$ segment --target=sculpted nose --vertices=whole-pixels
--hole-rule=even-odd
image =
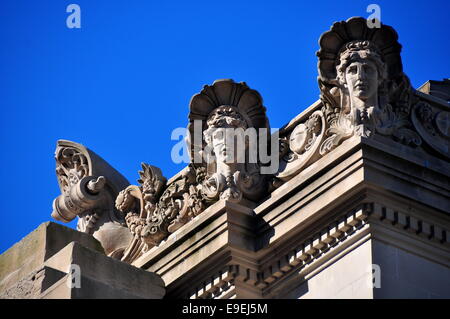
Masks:
[[[364,70],[364,68],[359,68],[358,73],[358,78],[362,80],[365,79],[366,79],[367,74],[366,73]]]

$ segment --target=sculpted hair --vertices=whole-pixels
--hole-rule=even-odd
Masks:
[[[387,79],[387,73],[386,66],[383,60],[381,55],[376,48],[370,41],[353,41],[346,44],[341,50],[339,54],[339,58],[336,63],[337,79],[341,85],[346,84],[345,75],[345,71],[348,66],[353,62],[358,61],[372,61],[375,65],[377,69],[379,77],[379,81],[382,82]]]
[[[213,111],[208,118],[206,122],[207,124],[207,128],[203,133],[207,144],[211,144],[213,132],[219,128],[241,128],[245,131],[248,127],[247,123],[243,117],[234,106],[221,106]]]

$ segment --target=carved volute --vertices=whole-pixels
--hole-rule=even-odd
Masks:
[[[59,221],[68,222],[79,216],[77,227],[78,230],[92,235],[99,240],[108,255],[120,258],[131,239],[129,232],[126,226],[123,214],[114,208],[114,201],[119,191],[129,184],[126,179],[99,156],[82,145],[71,141],[59,140],[55,151],[56,173],[61,193],[53,202],[53,208],[52,217]]]

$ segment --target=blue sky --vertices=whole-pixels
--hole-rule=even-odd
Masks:
[[[69,0],[1,0],[0,5],[0,99],[1,117],[0,130],[1,150],[0,253],[25,236],[43,222],[50,220],[52,200],[59,194],[53,155],[57,139],[67,139],[82,143],[93,150],[135,184],[142,161],[160,167],[166,177],[171,177],[185,165],[172,163],[170,153],[176,141],[171,141],[171,130],[187,125],[188,105],[191,96],[216,79],[227,78],[245,82],[263,96],[271,126],[277,129],[318,99],[316,56],[319,36],[335,22],[354,16],[368,17],[366,7],[374,2],[381,7],[381,21],[397,29],[402,46],[404,70],[415,88],[430,79],[439,80],[450,76],[449,1],[282,1],[248,1],[244,0],[206,1]],[[81,29],[67,29],[66,24],[66,6],[76,2],[81,8]]]

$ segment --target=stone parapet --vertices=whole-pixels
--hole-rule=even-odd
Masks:
[[[164,283],[158,275],[139,269],[105,255],[102,246],[94,237],[51,222],[42,224],[34,231],[0,256],[0,298],[29,299],[36,299],[41,298],[50,299],[107,298],[146,298],[159,299],[163,297],[165,293]]]

